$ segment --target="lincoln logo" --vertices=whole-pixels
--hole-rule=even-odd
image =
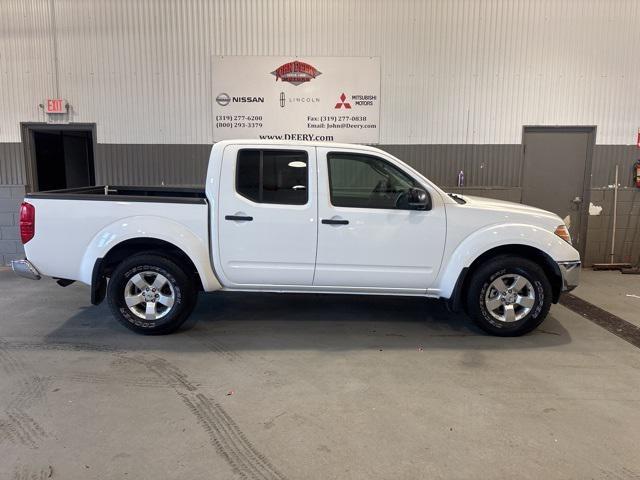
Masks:
[[[279,99],[280,103],[280,107],[284,108],[285,106],[285,102],[286,98],[285,96],[285,92],[281,92],[280,95]]]
[[[306,63],[298,61],[294,61],[282,65],[270,74],[275,76],[277,81],[279,80],[290,83],[297,86],[303,83],[308,82],[322,74],[314,67]]]
[[[339,109],[343,107],[346,109],[351,109],[351,104],[348,102],[344,102],[347,98],[345,94],[343,92],[339,98],[341,100],[335,105],[335,109]]]

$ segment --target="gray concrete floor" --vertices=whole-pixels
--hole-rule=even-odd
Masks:
[[[621,274],[620,271],[595,271],[586,269],[581,272],[581,284],[572,292],[577,296],[631,323],[640,326],[640,275]]]
[[[504,340],[479,333],[464,317],[448,314],[439,304],[418,299],[371,297],[221,294],[204,296],[186,330],[168,337],[142,337],[129,332],[111,319],[106,305],[89,307],[87,286],[76,285],[62,289],[49,280],[31,282],[0,271],[0,478],[119,479],[416,479],[557,478],[638,479],[640,472],[640,350],[561,306],[554,306],[547,321],[532,335]]]

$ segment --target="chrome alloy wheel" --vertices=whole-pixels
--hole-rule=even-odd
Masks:
[[[167,315],[171,310],[174,304],[175,294],[173,286],[169,280],[161,274],[151,271],[145,271],[132,276],[125,286],[124,293],[125,302],[130,311],[139,318],[147,320],[157,320]]]
[[[486,291],[484,300],[487,311],[497,320],[504,322],[513,322],[518,321],[525,317],[531,310],[535,304],[536,298],[536,293],[531,282],[523,276],[516,274],[506,274],[497,278],[491,282]]]

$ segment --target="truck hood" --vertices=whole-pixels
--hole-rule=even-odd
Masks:
[[[476,196],[460,195],[463,199],[474,206],[481,206],[496,209],[507,209],[512,212],[515,211],[538,214],[557,216],[557,215],[551,212],[535,207],[518,203]]]
[[[555,226],[565,223],[557,214],[538,208],[527,205],[506,201],[467,195],[454,194],[467,202],[466,204],[461,204],[460,207],[469,207],[482,210],[492,211],[501,216],[505,214],[512,217],[516,216],[520,217],[525,216],[531,219],[538,218],[541,224],[548,225],[552,224]]]

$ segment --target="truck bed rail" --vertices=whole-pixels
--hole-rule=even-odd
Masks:
[[[123,186],[102,185],[28,193],[25,198],[42,199],[108,201],[117,201],[167,203],[207,204],[204,188],[184,187],[171,187]]]

